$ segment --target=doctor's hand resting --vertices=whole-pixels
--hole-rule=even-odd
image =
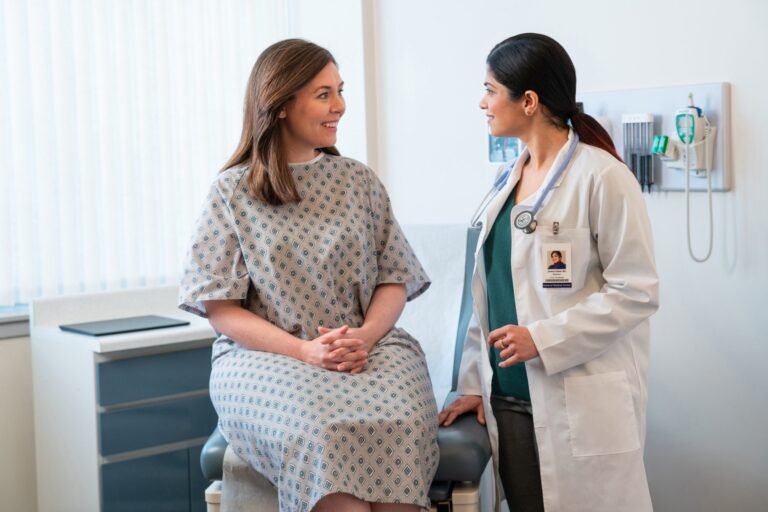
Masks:
[[[481,396],[469,395],[464,395],[459,397],[440,412],[438,416],[438,421],[441,426],[449,426],[460,416],[468,412],[474,411],[477,416],[477,421],[481,424],[486,425],[484,409]]]
[[[506,325],[489,333],[488,343],[500,351],[501,362],[498,366],[504,368],[514,364],[527,361],[539,355],[528,330],[524,327],[513,325]],[[439,425],[449,426],[461,415],[472,411],[476,412],[478,422],[485,425],[485,413],[481,397],[472,395],[462,395],[446,407],[438,416]]]
[[[595,119],[579,111],[576,101],[576,71],[563,46],[541,34],[522,34],[506,39],[494,47],[486,60],[485,93],[481,101],[492,136],[520,138],[526,148],[517,160],[501,170],[477,217],[481,223],[472,282],[473,314],[464,344],[456,399],[438,417],[442,426],[450,425],[461,414],[472,413],[487,426],[497,478],[510,510],[560,512],[647,512],[652,510],[643,460],[649,350],[649,317],[658,309],[658,284],[649,219],[639,184],[617,154],[610,136]]]
[[[500,351],[499,354],[501,361],[498,367],[505,368],[511,366],[517,363],[525,362],[538,356],[538,351],[527,328],[515,325],[506,325],[489,333],[488,339],[488,343]]]

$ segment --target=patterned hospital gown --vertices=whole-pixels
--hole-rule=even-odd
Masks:
[[[236,453],[277,487],[281,511],[309,511],[323,496],[341,491],[367,501],[429,505],[427,494],[438,463],[437,410],[424,355],[417,341],[402,329],[394,328],[371,351],[367,368],[357,375],[320,369],[284,355],[245,349],[223,335],[214,344],[210,392],[219,417],[219,428]],[[203,300],[242,299],[244,307],[305,341],[317,337],[317,326],[361,326],[376,285],[384,283],[405,283],[409,301],[425,291],[430,282],[393,216],[387,192],[371,170],[353,159],[323,154],[309,163],[290,166],[303,201],[279,206],[266,205],[247,194],[243,167],[222,172],[214,182],[196,229],[181,287],[180,308],[204,316]]]

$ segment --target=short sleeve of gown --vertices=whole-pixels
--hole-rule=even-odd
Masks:
[[[234,228],[234,222],[227,203],[224,199],[217,179],[211,187],[195,227],[180,286],[179,307],[184,310],[203,317],[208,316],[202,301],[211,300],[243,300],[247,294],[249,282],[249,276],[243,259],[238,236]]]
[[[423,268],[394,216],[389,196],[385,188],[373,171],[368,169],[367,175],[370,183],[370,190],[371,212],[376,246],[375,251],[377,262],[378,272],[376,284],[399,283],[406,285],[408,301],[413,300],[427,290],[431,283],[428,276]]]

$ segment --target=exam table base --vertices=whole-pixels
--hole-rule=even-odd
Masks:
[[[278,512],[278,504],[276,491],[270,482],[257,472],[252,469],[228,448],[225,453],[223,468],[224,481],[214,481],[205,492],[205,497],[207,505],[207,512]],[[479,482],[461,482],[453,485],[450,502],[433,502],[430,512],[480,512],[480,505]]]

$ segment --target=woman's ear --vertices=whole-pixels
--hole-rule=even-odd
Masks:
[[[539,102],[538,96],[536,92],[531,90],[526,90],[523,95],[523,108],[526,116],[533,116],[538,108]]]
[[[279,111],[278,116],[278,118],[283,119],[287,117],[287,114],[285,108],[283,108]]]

